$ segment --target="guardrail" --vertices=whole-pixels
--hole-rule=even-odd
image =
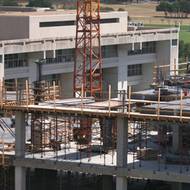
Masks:
[[[24,45],[36,43],[42,43],[49,42],[53,43],[57,41],[75,41],[75,37],[73,36],[69,36],[71,37],[56,38],[52,38],[34,39],[26,39],[12,40],[8,40],[0,41],[0,47],[8,46],[9,45]],[[137,35],[157,34],[170,34],[177,33],[179,32],[179,28],[170,28],[168,29],[152,29],[144,30],[130,31],[123,33],[118,33],[104,34],[101,36],[102,38],[111,37],[130,36]]]

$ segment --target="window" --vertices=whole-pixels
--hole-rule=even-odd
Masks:
[[[135,76],[142,75],[142,64],[137,64],[135,65],[129,65],[128,68],[128,76]]]
[[[28,54],[7,54],[9,55],[5,55],[5,68],[11,68],[22,67],[26,67],[28,66],[27,55]]]
[[[56,58],[47,58],[46,60],[46,64],[60,63],[69,62],[75,61],[74,60],[74,49],[65,49],[63,50],[56,50]]]
[[[102,57],[105,58],[118,57],[118,46],[116,45],[113,45],[109,46],[103,46],[102,49]]]
[[[7,86],[7,90],[10,91],[15,91],[16,89],[16,83],[17,81],[17,86],[19,86],[19,89],[25,89],[26,87],[26,80],[28,80],[28,78],[18,78],[16,79],[9,79],[5,80],[5,85]]]
[[[156,51],[156,43],[154,42],[144,42],[146,43],[142,43],[142,49],[129,50],[128,53],[128,55],[133,55],[144,54],[155,53]]]
[[[60,80],[60,74],[54,74],[50,75],[44,75],[42,76],[42,80],[44,80],[48,82],[52,85],[53,85],[54,80],[55,82],[55,84],[58,85]]]
[[[76,21],[74,20],[69,20],[65,21],[54,21],[44,22],[40,22],[39,25],[41,27],[51,27],[66,26],[72,26],[76,25]],[[120,19],[119,21],[119,18],[104,18],[106,19],[101,19],[100,22],[102,24],[117,23],[119,23]]]
[[[57,61],[68,62],[74,61],[74,49],[68,49],[64,50],[57,50],[56,53],[56,58],[59,60]]]
[[[3,58],[1,54],[0,57],[0,64],[3,63]]]
[[[144,54],[151,53],[155,53],[156,51],[156,43],[154,42],[146,42],[142,44],[142,53]]]
[[[114,23],[119,23],[119,18],[107,18],[105,19],[101,19],[100,22],[101,24]]]
[[[40,24],[40,27],[50,27],[65,26],[71,26],[75,25],[75,21],[52,21],[50,22],[40,22],[39,26]]]
[[[176,40],[172,40],[172,46],[177,46],[178,40],[177,42],[177,38]]]

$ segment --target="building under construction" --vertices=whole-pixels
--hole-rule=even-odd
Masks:
[[[79,183],[84,185],[81,189],[90,189],[85,185],[84,178],[98,184],[98,175],[104,179],[103,189],[127,190],[130,180],[144,180],[147,184],[151,181],[162,181],[171,185],[173,189],[183,189],[186,183],[190,183],[190,132],[189,128],[190,116],[189,78],[189,74],[179,75],[178,60],[179,28],[159,29],[147,29],[128,26],[127,17],[127,12],[116,12],[100,13],[99,1],[82,1],[78,0],[77,15],[71,11],[53,11],[11,12],[7,15],[3,11],[0,15],[0,23],[4,26],[0,34],[0,51],[1,55],[0,74],[0,107],[2,117],[0,119],[0,149],[1,153],[0,186],[1,190],[30,190],[35,174],[39,179],[41,174],[34,171],[48,172],[50,180],[55,172],[57,177],[52,184],[61,190],[69,188],[67,183],[73,183],[73,189],[77,189]],[[44,183],[49,184],[47,179],[43,179]],[[10,30],[10,24],[16,28]],[[115,182],[110,183],[110,177]],[[93,189],[101,189],[97,186]],[[43,185],[40,189],[46,189]],[[68,178],[64,179],[65,174]]]

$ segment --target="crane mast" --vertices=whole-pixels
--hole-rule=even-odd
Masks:
[[[100,0],[77,0],[77,6],[76,27],[76,31],[75,54],[74,70],[73,83],[73,91],[75,97],[80,97],[81,95],[86,96],[100,96],[102,92],[102,57],[101,53],[100,34]]]

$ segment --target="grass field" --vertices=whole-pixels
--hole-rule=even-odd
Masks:
[[[186,31],[181,31],[180,34],[180,40],[182,40],[186,43],[190,43],[190,32]]]
[[[182,40],[186,43],[190,43],[190,26],[186,25],[184,25],[180,27],[180,40]],[[164,28],[175,27],[175,25],[167,25],[153,24],[149,25],[151,24],[147,24],[146,23],[145,28]]]

